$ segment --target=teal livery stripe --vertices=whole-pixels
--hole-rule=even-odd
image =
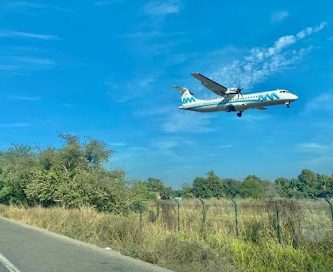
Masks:
[[[222,101],[218,103],[215,102],[210,104],[204,105],[202,105],[194,106],[187,109],[190,109],[198,108],[215,106],[221,105],[225,105],[227,106],[229,105],[233,105],[234,103],[243,102],[263,102],[269,100],[281,99],[280,98],[276,93],[270,93],[268,94],[260,95],[259,94],[257,99],[240,99],[232,101],[228,100],[229,101]]]
[[[228,101],[224,102],[224,101],[217,103],[213,103],[205,105],[200,105],[187,108],[189,109],[199,108],[206,107],[216,106],[223,105],[233,105],[233,103],[242,102],[262,102],[258,99],[251,99],[247,100],[241,100],[231,101],[233,102]]]

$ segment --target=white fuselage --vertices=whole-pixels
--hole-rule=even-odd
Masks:
[[[260,92],[242,95],[240,94],[234,94],[228,95],[224,97],[213,99],[205,100],[197,99],[193,99],[192,101],[183,103],[183,105],[179,107],[179,109],[203,112],[226,111],[228,112],[233,111],[237,111],[242,112],[248,109],[265,109],[266,106],[281,105],[285,104],[289,106],[291,102],[293,102],[299,98],[286,90],[282,90],[278,89],[273,91]]]

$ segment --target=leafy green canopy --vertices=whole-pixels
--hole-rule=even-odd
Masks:
[[[198,177],[194,179],[192,188],[192,192],[195,197],[204,198],[220,198],[224,197],[231,198],[239,197],[248,198],[261,198],[265,197],[266,189],[266,183],[258,177],[251,175],[245,178],[242,182],[232,179],[223,179],[219,177],[212,171],[207,173],[207,177]]]
[[[192,185],[185,184],[182,189],[178,192],[181,196],[189,198],[193,197],[204,198],[230,198],[232,199],[236,197],[245,198],[251,198],[258,199],[268,197],[276,197],[278,196],[288,198],[324,198],[328,200],[333,198],[333,176],[321,175],[307,169],[304,169],[297,178],[288,179],[283,177],[277,178],[274,183],[260,178],[254,175],[250,175],[241,181],[239,181],[232,179],[223,179],[218,176],[212,171],[208,172],[206,177],[196,177],[193,181]]]
[[[130,193],[125,186],[124,173],[118,170],[108,170],[103,166],[108,160],[112,152],[107,146],[96,140],[90,140],[82,144],[77,137],[70,135],[61,135],[60,137],[65,141],[65,145],[60,148],[48,148],[41,150],[35,150],[27,146],[13,146],[7,151],[0,153],[0,203],[10,204],[11,203],[27,205],[41,205],[46,207],[54,205],[59,205],[71,208],[86,205],[92,206],[101,211],[123,212],[130,206]]]
[[[77,137],[70,135],[60,135],[64,142],[63,147],[41,149],[25,146],[15,145],[7,150],[0,153],[0,203],[7,204],[13,203],[28,206],[40,205],[46,207],[57,205],[72,208],[83,206],[91,206],[101,211],[120,213],[125,212],[132,208],[136,209],[142,206],[142,201],[156,199],[158,194],[163,200],[178,197],[190,198],[194,197],[203,198],[233,198],[237,197],[248,198],[259,198],[280,196],[290,198],[324,198],[328,200],[333,198],[333,179],[329,176],[317,174],[310,170],[304,169],[297,178],[288,179],[283,177],[276,179],[274,183],[263,180],[251,174],[242,181],[221,178],[212,171],[208,172],[206,177],[198,177],[194,179],[192,184],[185,184],[182,189],[177,191],[165,185],[161,179],[149,178],[145,181],[138,181],[126,182],[124,172],[119,170],[110,170],[105,166],[112,154],[112,150],[102,142],[92,139],[82,142]]]
[[[284,197],[295,198],[322,198],[329,199],[333,198],[333,176],[330,176],[318,174],[308,169],[304,169],[297,178],[288,179],[282,177],[275,180],[275,183],[280,196]]]

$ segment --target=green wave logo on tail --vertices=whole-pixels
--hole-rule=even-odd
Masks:
[[[185,97],[187,98],[182,98],[182,103],[184,104],[194,102],[196,101],[195,97]]]

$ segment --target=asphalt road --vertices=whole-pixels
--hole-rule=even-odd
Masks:
[[[124,256],[116,252],[98,247],[78,241],[40,229],[6,219],[0,217],[0,272],[52,272],[56,271],[63,272],[69,271],[74,272],[113,271],[136,272],[147,271],[165,272],[169,270],[138,260]]]

